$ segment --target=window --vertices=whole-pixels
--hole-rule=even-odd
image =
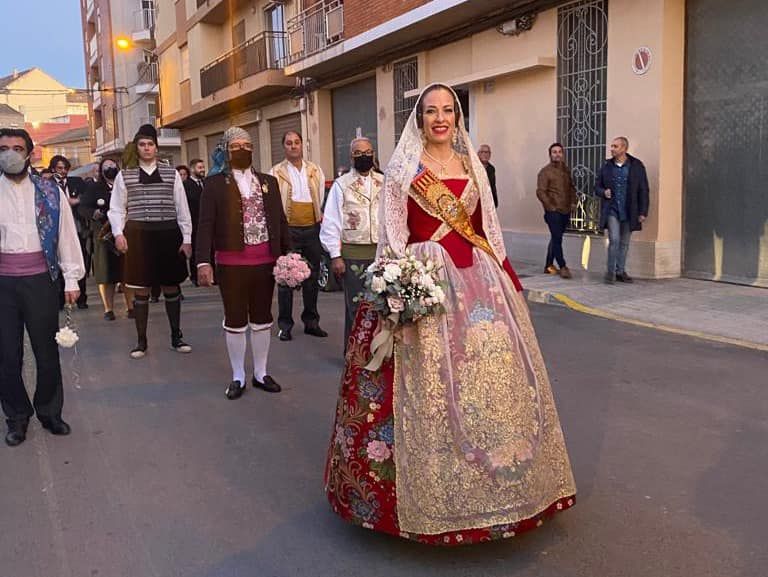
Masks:
[[[234,25],[232,29],[232,44],[233,48],[241,45],[246,41],[245,20],[241,20],[241,21]]]
[[[403,130],[412,110],[416,103],[418,97],[405,97],[405,93],[418,88],[418,62],[416,57],[407,60],[395,63],[393,67],[394,95],[395,142],[398,142]]]
[[[278,3],[265,11],[265,27],[267,32],[268,46],[270,50],[269,59],[270,67],[277,68],[283,67],[287,62],[287,49],[285,35],[284,6]]]
[[[151,100],[147,102],[147,108],[148,116],[150,120],[150,123],[155,124],[156,115],[157,109],[157,104],[155,100]]]

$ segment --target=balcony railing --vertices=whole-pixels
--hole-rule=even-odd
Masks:
[[[137,75],[138,73],[137,85],[142,85],[147,84],[154,85],[158,83],[159,75],[158,66],[158,62],[142,62],[137,63]]]
[[[89,42],[89,57],[92,65],[95,61],[98,54],[98,41],[99,37],[98,35],[94,35]]]
[[[344,33],[343,16],[343,0],[321,0],[287,22],[287,31],[290,41],[290,63],[295,62],[322,51],[331,46],[343,40]]]
[[[282,32],[264,32],[246,41],[207,65],[200,70],[201,94],[203,98],[250,76],[269,69],[283,69],[287,63],[287,55],[286,34]]]
[[[140,32],[154,29],[155,25],[155,19],[156,13],[154,8],[145,8],[144,9],[138,10],[134,12],[134,32]]]

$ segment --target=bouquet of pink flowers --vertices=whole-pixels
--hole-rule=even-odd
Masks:
[[[278,258],[274,267],[273,274],[278,285],[298,289],[305,280],[310,277],[311,271],[308,263],[299,253],[289,253]]]
[[[387,252],[381,256],[368,267],[364,274],[365,291],[362,298],[370,303],[382,318],[379,332],[374,338],[371,345],[373,358],[365,368],[369,370],[377,370],[385,359],[390,357],[393,350],[395,330],[406,324],[414,324],[424,317],[444,313],[445,291],[445,284],[438,276],[439,267],[432,260],[421,261],[410,253],[398,258]]]

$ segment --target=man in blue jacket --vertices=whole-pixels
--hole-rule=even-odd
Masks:
[[[611,145],[612,158],[606,161],[596,179],[595,192],[602,200],[600,228],[608,230],[609,243],[605,283],[614,284],[616,280],[627,283],[633,282],[631,277],[626,273],[626,261],[632,232],[641,230],[649,209],[649,186],[645,167],[640,160],[627,153],[629,143],[626,137],[621,136],[614,139]]]

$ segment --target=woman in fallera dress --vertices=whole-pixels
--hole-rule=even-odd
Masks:
[[[380,318],[369,306],[361,305],[351,333],[326,469],[325,490],[333,510],[343,518],[363,527],[430,544],[459,545],[512,537],[542,524],[547,518],[573,505],[576,489],[547,373],[518,279],[508,261],[486,173],[465,130],[458,100],[451,88],[436,83],[423,90],[387,168],[380,211],[379,255],[386,248],[400,256],[407,250],[420,259],[436,261],[446,286],[445,314],[428,317],[401,329],[393,356],[376,372],[364,370]]]

